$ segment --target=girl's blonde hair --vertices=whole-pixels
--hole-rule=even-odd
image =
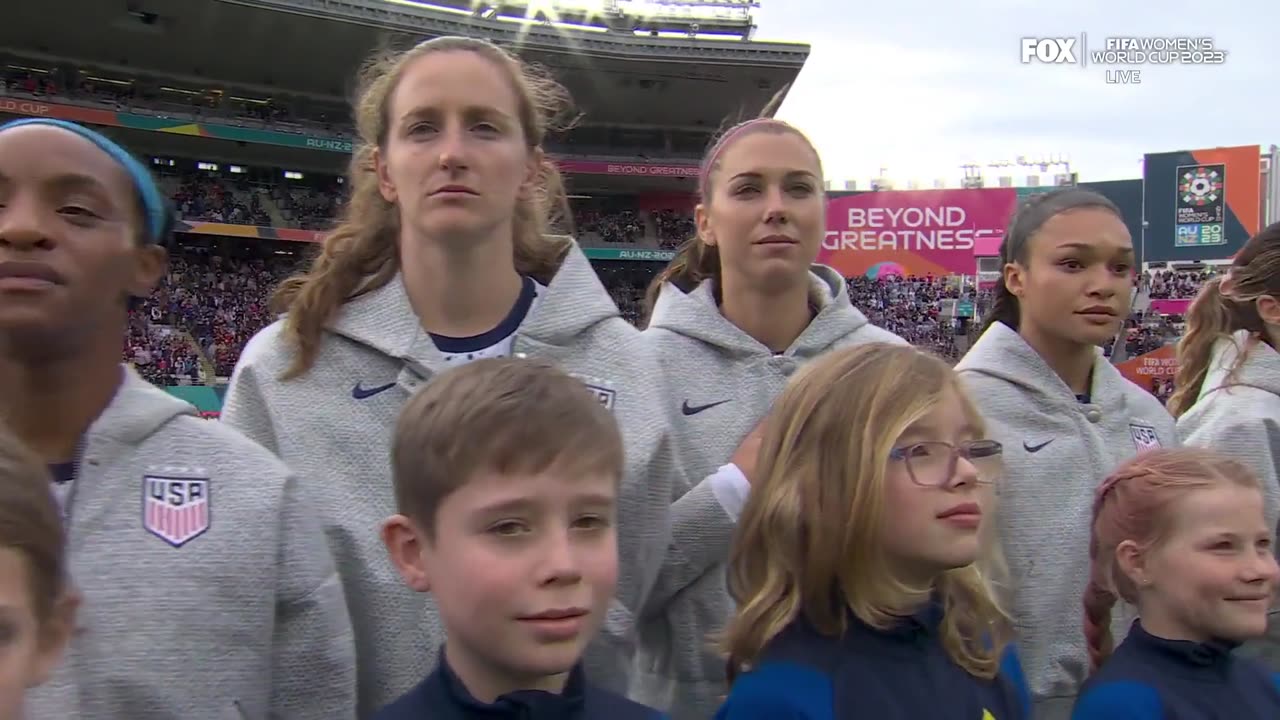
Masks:
[[[847,630],[850,612],[866,624],[885,629],[894,622],[893,612],[920,595],[897,578],[883,550],[882,536],[886,473],[890,452],[904,431],[925,416],[949,393],[957,393],[973,426],[981,433],[984,426],[980,415],[964,393],[953,370],[941,359],[909,346],[874,343],[830,352],[811,363],[781,394],[767,420],[753,488],[741,518],[728,563],[729,589],[739,608],[723,636],[731,677],[755,664],[766,645],[786,627],[801,617],[823,635],[838,636]],[[956,663],[975,676],[992,679],[997,673],[1000,657],[1012,634],[1010,621],[995,596],[994,580],[1004,567],[994,539],[994,522],[989,522],[980,562],[943,573],[933,589],[945,610],[941,630],[943,646]]]
[[[517,99],[517,112],[525,145],[533,152],[539,150],[549,132],[566,129],[572,124],[570,95],[550,75],[486,41],[467,37],[442,37],[420,43],[407,51],[378,53],[367,62],[359,74],[359,88],[353,109],[358,136],[348,174],[350,195],[338,226],[326,236],[321,251],[307,271],[284,281],[274,294],[273,310],[287,314],[285,330],[297,353],[284,379],[302,376],[314,364],[324,329],[340,307],[356,297],[387,285],[399,271],[398,245],[400,225],[397,207],[381,195],[374,161],[376,150],[387,148],[392,98],[407,67],[431,53],[469,52],[489,61],[510,82]],[[531,192],[517,199],[514,223],[514,263],[518,272],[549,283],[573,241],[566,236],[548,236],[549,228],[570,223],[566,193],[556,164],[544,158]]]

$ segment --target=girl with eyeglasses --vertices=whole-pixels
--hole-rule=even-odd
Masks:
[[[984,422],[951,370],[941,359],[911,347],[873,343],[829,352],[808,364],[785,389],[766,421],[755,482],[744,509],[729,562],[730,592],[739,607],[723,638],[732,685],[718,720],[892,717],[940,720],[1016,720],[1027,717],[1029,702],[1018,661],[1010,643],[1012,627],[992,588],[1002,566],[994,539],[995,485],[1002,475],[1002,446],[986,436]]]

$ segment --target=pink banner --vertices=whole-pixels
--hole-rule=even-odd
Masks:
[[[974,257],[999,257],[1001,244],[1003,239],[1003,232],[997,236],[988,236],[975,239]]]
[[[1191,299],[1151,299],[1150,304],[1151,310],[1159,314],[1166,315],[1185,315],[1192,301]]]
[[[557,159],[557,164],[562,172],[570,174],[595,174],[652,177],[697,177],[700,169],[695,165],[680,165],[640,162],[612,162]]]
[[[859,276],[976,274],[975,253],[980,249],[987,252],[994,242],[997,247],[1017,202],[1017,191],[1012,188],[986,188],[980,189],[869,192],[833,198],[828,201],[826,235],[818,261],[837,269],[847,277]]]

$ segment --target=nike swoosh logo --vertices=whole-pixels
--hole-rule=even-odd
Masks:
[[[1054,438],[1051,439],[1036,445],[1032,445],[1025,441],[1023,442],[1024,450],[1030,453],[1035,453],[1042,449],[1052,442],[1053,442]]]
[[[688,400],[685,400],[682,406],[682,414],[686,416],[692,416],[717,406],[730,402],[730,400],[724,400],[703,405],[691,406]]]
[[[395,387],[396,383],[392,382],[385,385],[371,388],[363,388],[358,382],[352,390],[352,396],[354,399],[361,400],[367,399]]]

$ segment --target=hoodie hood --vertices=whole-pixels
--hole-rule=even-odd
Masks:
[[[1000,379],[1031,395],[1041,403],[1051,406],[1074,407],[1080,403],[1077,397],[1061,378],[1045,361],[1017,332],[1000,322],[995,322],[984,332],[956,367],[956,371],[968,371]],[[1101,348],[1097,348],[1093,367],[1090,394],[1091,403],[1105,408],[1123,405],[1127,381],[1105,356]]]
[[[1228,337],[1219,339],[1214,345],[1207,375],[1201,387],[1199,399],[1224,386],[1235,385],[1247,385],[1280,396],[1280,354],[1268,344],[1253,336],[1248,331],[1240,330]]]
[[[707,279],[687,294],[669,282],[662,286],[649,323],[649,328],[659,328],[709,344],[726,351],[731,355],[749,355],[767,351],[761,343],[724,318],[716,304],[713,294],[714,280]],[[819,310],[809,325],[786,351],[787,355],[816,356],[870,324],[866,316],[851,304],[844,280],[833,268],[815,264],[810,269],[811,298],[817,298]]]
[[[174,418],[181,416],[200,417],[195,407],[144,380],[130,366],[122,366],[123,380],[111,402],[89,429],[89,435],[132,446],[138,445]]]
[[[547,346],[566,346],[574,344],[574,339],[594,326],[620,316],[615,304],[578,245],[572,242],[553,280],[540,295],[517,332],[522,336]],[[444,358],[421,325],[409,301],[402,274],[398,274],[384,286],[346,303],[331,323],[330,331],[395,358],[415,361],[427,367],[438,367],[444,363]]]

